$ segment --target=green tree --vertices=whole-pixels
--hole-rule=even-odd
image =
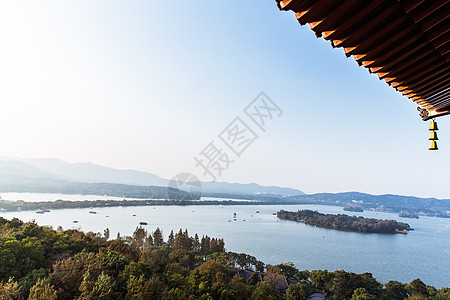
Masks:
[[[436,295],[435,300],[450,300],[450,287],[444,287],[442,288],[441,288],[438,295]]]
[[[9,224],[11,228],[19,228],[25,223],[19,219],[15,217],[9,221]]]
[[[80,290],[82,293],[78,299],[82,300],[95,299],[101,300],[100,299],[106,300],[107,299],[116,299],[117,295],[114,294],[115,283],[110,276],[106,275],[103,271],[96,279],[88,270],[83,276],[83,280],[80,285]]]
[[[0,282],[0,299],[3,300],[17,300],[21,299],[21,291],[20,287],[18,283],[13,281],[10,277],[7,282],[3,283],[4,282]]]
[[[256,285],[260,280],[258,272],[253,272],[249,278],[247,279],[247,283],[250,285]]]
[[[333,273],[333,277],[327,284],[327,288],[332,294],[334,299],[341,300],[347,299],[351,298],[354,290],[354,283],[351,282],[351,278],[350,274],[344,271],[337,271]]]
[[[207,236],[203,236],[201,240],[200,251],[204,256],[210,252],[210,238]]]
[[[160,281],[158,277],[155,276],[147,280],[145,279],[143,275],[136,277],[132,275],[128,278],[127,285],[127,290],[126,299],[135,300],[156,299],[162,299],[166,289],[165,285]],[[174,298],[177,299],[184,299],[182,298]]]
[[[144,246],[144,244],[148,234],[146,230],[140,226],[141,227],[136,227],[135,231],[133,232],[133,236],[132,245],[142,250]]]
[[[425,296],[416,294],[417,295],[412,295],[406,299],[410,300],[428,300],[429,298]]]
[[[148,235],[145,240],[144,243],[143,251],[144,250],[149,249],[154,246],[154,244],[153,240],[152,235]]]
[[[417,278],[412,281],[406,287],[406,288],[408,292],[411,296],[422,296],[426,298],[429,296],[428,292],[427,287],[421,280]]]
[[[91,299],[92,297],[91,292],[93,287],[95,283],[94,281],[95,279],[94,278],[89,271],[86,271],[83,276],[83,280],[82,280],[80,285],[79,286],[79,291],[81,291],[81,294],[78,299],[82,299],[84,300]]]
[[[300,277],[300,271],[296,268],[292,262],[287,262],[289,263],[284,263],[276,265],[274,266],[276,267],[280,270],[281,274],[283,274],[286,278],[299,281],[303,279],[301,275]]]
[[[158,226],[155,231],[153,233],[153,242],[156,247],[162,246],[163,242],[163,238],[161,229]]]
[[[241,276],[235,275],[231,280],[228,285],[230,288],[236,291],[235,295],[237,300],[245,300],[250,299],[254,288],[254,286],[246,284],[244,280]]]
[[[172,247],[175,250],[179,250],[183,249],[184,244],[183,239],[184,241],[184,237],[181,227],[175,236],[174,241]]]
[[[389,282],[385,284],[387,297],[385,298],[389,299],[402,300],[408,297],[408,293],[406,289],[406,284],[396,281],[389,281]]]
[[[104,261],[102,257],[93,253],[84,251],[77,254],[73,257],[57,262],[53,266],[53,271],[50,275],[50,281],[54,286],[58,293],[58,299],[72,299],[78,297],[80,294],[80,286],[83,281],[84,283],[83,291],[90,291],[92,287],[95,278],[101,273],[104,268]]]
[[[201,250],[200,243],[200,241],[197,233],[195,233],[195,235],[193,245],[193,251],[198,252]]]
[[[208,294],[214,298],[219,298],[222,289],[227,286],[234,273],[230,270],[224,265],[217,262],[213,260],[210,260],[205,262],[193,270],[189,276],[188,283],[190,287],[190,292],[195,295],[200,296]]]
[[[39,268],[41,269],[36,269],[32,271],[25,276],[19,279],[18,282],[19,284],[22,288],[22,290],[29,291],[36,283],[39,279],[43,279],[47,277],[48,273],[47,269],[43,268]]]
[[[182,249],[189,251],[191,251],[193,246],[193,239],[189,236],[188,231],[186,228],[185,231],[183,234],[183,247]]]
[[[28,299],[29,300],[55,300],[57,299],[57,295],[56,291],[53,286],[52,287],[48,281],[49,280],[42,279],[38,279],[38,280],[34,286],[30,289],[30,293]]]
[[[23,237],[20,241],[13,237],[7,237],[5,238],[0,238],[0,280],[7,280],[9,277],[20,278],[24,276],[33,270],[45,267],[47,263],[44,254],[44,248],[39,240],[35,237]]]
[[[167,243],[168,243],[169,247],[171,247],[172,249],[174,242],[174,233],[172,229],[169,235]]]
[[[310,287],[305,283],[296,283],[298,284],[290,285],[288,288],[286,294],[288,300],[303,300],[307,298],[310,294]]]
[[[316,288],[321,291],[324,291],[325,289],[326,284],[331,280],[332,276],[327,270],[314,270],[310,272],[310,280],[312,285]]]
[[[369,295],[373,295],[380,298],[382,290],[381,289],[382,285],[374,279],[370,273],[358,274],[347,272],[340,270],[332,273],[333,278],[326,284],[327,288],[333,295],[334,299],[347,299],[351,298],[355,290],[359,288],[364,288]]]
[[[251,299],[254,300],[274,300],[281,299],[283,298],[280,292],[274,287],[272,283],[265,281],[263,282],[258,282],[253,293],[252,292]]]
[[[371,296],[365,288],[358,288],[356,289],[355,289],[351,298],[351,300],[376,300],[377,298],[376,296],[372,295]]]
[[[427,285],[426,288],[427,286],[427,291],[429,295],[429,298],[432,299],[436,299],[438,297],[439,293],[439,292],[435,287]]]
[[[117,299],[115,298],[113,293],[115,284],[112,278],[102,272],[98,277],[92,289],[92,295],[94,299]]]

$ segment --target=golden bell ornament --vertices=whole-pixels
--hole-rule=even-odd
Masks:
[[[434,121],[433,120],[430,124],[429,130],[431,131],[432,130],[438,130],[437,123]]]
[[[430,133],[429,140],[438,140],[437,133],[435,131],[431,131]]]
[[[429,150],[438,150],[437,143],[435,140],[432,140],[431,143]]]

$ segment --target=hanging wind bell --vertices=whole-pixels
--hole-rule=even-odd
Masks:
[[[430,124],[429,130],[431,131],[430,134],[429,140],[431,140],[431,144],[429,150],[438,150],[437,142],[436,142],[438,139],[436,130],[437,131],[438,129],[437,124],[434,119],[433,120]]]
[[[430,124],[430,126],[429,130],[431,131],[435,131],[439,130],[437,126],[437,124],[434,119],[433,120]]]

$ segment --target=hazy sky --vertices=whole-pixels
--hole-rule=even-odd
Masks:
[[[450,198],[448,179],[450,148],[450,117],[438,119],[440,151],[428,151],[428,123],[420,120],[415,104],[345,56],[342,49],[333,49],[328,42],[316,38],[308,26],[300,27],[293,14],[279,11],[274,0],[178,1],[78,1],[0,1],[0,155],[23,157],[57,157],[69,162],[90,162],[117,168],[150,171],[168,179],[181,172],[192,172],[203,180],[210,180],[196,164],[194,158],[212,142],[233,161],[217,180],[223,181],[294,187],[309,193],[324,192],[357,191],[379,194],[387,193]],[[220,140],[219,135],[238,116],[259,137],[238,157]],[[261,131],[242,111],[263,90],[284,113],[266,124],[266,132]]]

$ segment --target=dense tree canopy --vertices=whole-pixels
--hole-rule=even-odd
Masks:
[[[163,232],[158,227],[152,233],[138,226],[132,236],[109,240],[110,231],[105,229],[104,234],[42,227],[33,222],[25,223],[17,219],[7,220],[0,217],[0,299],[179,299],[303,299],[315,292],[325,293],[328,298],[339,300],[344,299],[450,299],[450,288],[437,289],[426,285],[418,278],[407,284],[391,281],[384,285],[375,280],[370,273],[356,274],[343,271],[330,272],[326,270],[300,271],[291,263],[284,263],[272,266],[266,265],[252,256],[242,253],[226,252],[223,239],[196,235],[190,236],[187,230],[180,230],[175,234],[171,232],[167,241],[163,240]]]

